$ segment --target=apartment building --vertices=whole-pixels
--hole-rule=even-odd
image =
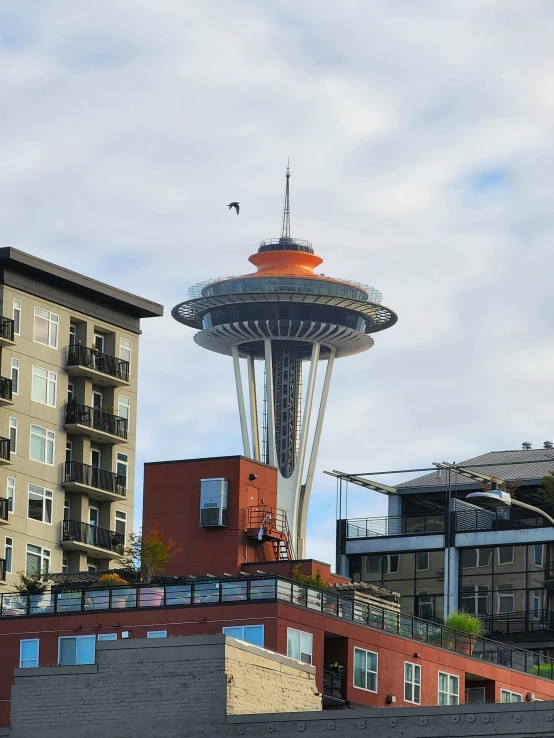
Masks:
[[[0,253],[0,427],[0,588],[12,589],[18,572],[34,573],[83,571],[108,568],[115,555],[122,549],[133,519],[138,359],[140,319],[163,315],[162,306],[11,248],[1,248]]]

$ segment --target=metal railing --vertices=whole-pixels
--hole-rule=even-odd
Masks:
[[[11,401],[13,396],[12,391],[12,379],[4,377],[0,377],[0,398]]]
[[[125,439],[127,438],[127,419],[113,414],[101,409],[80,404],[76,402],[69,402],[66,407],[66,419],[65,421],[67,425],[76,424],[88,427]]]
[[[13,341],[15,336],[14,329],[14,320],[4,317],[0,317],[0,337],[9,340]]]
[[[542,527],[550,527],[550,523],[542,516],[530,514],[524,510],[513,508],[500,509],[494,510],[481,509],[457,511],[454,515],[456,532],[473,532],[487,530],[512,530]]]
[[[324,670],[323,673],[323,693],[324,697],[340,700],[345,700],[344,682],[344,678],[343,674],[334,671]]]
[[[530,632],[549,631],[554,632],[554,612],[543,609],[538,610],[533,610],[485,616],[481,616],[481,620],[483,625],[483,632],[486,636],[518,634]]]
[[[10,439],[6,438],[0,437],[0,458],[6,461],[10,461]]]
[[[77,589],[70,591],[50,591],[42,595],[0,594],[0,617],[39,615],[57,612],[83,612],[112,609],[137,609],[149,607],[187,607],[217,605],[234,602],[283,602],[351,622],[357,625],[399,636],[457,653],[465,657],[488,662],[545,678],[554,679],[554,660],[533,652],[484,638],[476,638],[446,626],[363,603],[341,596],[330,589],[316,588],[276,575],[254,577],[212,578],[168,585],[150,584],[109,588]]]
[[[62,542],[74,541],[100,548],[122,555],[125,541],[124,535],[116,532],[74,520],[64,520],[62,523]]]
[[[64,481],[86,485],[92,487],[125,497],[126,495],[126,478],[121,475],[89,465],[74,461],[65,462],[64,475]]]
[[[125,381],[129,381],[129,362],[99,351],[87,347],[80,344],[73,344],[68,346],[67,353],[67,366],[83,366]]]
[[[6,498],[0,498],[0,520],[8,521],[8,514],[9,500]]]
[[[425,515],[412,515],[387,517],[350,519],[346,521],[346,539],[419,535],[442,534],[446,531],[445,520],[445,515],[440,513]]]
[[[286,512],[284,510],[267,505],[257,505],[248,508],[248,529],[258,529],[260,535],[270,537],[284,535],[282,539],[287,551],[289,560],[294,559],[294,551]]]

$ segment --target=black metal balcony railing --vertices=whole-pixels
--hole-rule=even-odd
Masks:
[[[7,498],[0,498],[0,520],[8,521],[8,508],[9,502]]]
[[[0,595],[0,617],[40,615],[56,612],[86,612],[102,610],[138,609],[150,607],[175,607],[216,606],[236,602],[283,602],[331,617],[352,622],[359,626],[396,635],[456,653],[468,658],[484,661],[545,678],[554,679],[554,661],[537,653],[484,638],[474,638],[465,633],[431,622],[346,598],[329,589],[310,587],[277,575],[203,580],[186,580],[169,585],[151,584],[98,589],[78,589],[60,592],[52,590],[41,595],[21,595],[14,593]],[[75,521],[65,521],[69,534]],[[75,523],[75,530],[81,532],[82,523]]]
[[[127,438],[127,420],[101,409],[84,405],[74,402],[69,402],[66,407],[66,425],[77,424],[82,425],[125,439]]]
[[[323,675],[323,693],[324,697],[331,698],[337,700],[345,700],[344,681],[344,676],[340,673],[332,671],[324,670]]]
[[[65,462],[64,477],[64,481],[77,483],[122,496],[126,496],[126,478],[121,475],[89,465],[74,461]]]
[[[550,631],[554,633],[554,612],[547,610],[531,610],[528,611],[516,612],[498,615],[482,616],[483,632],[486,636],[505,635]]]
[[[406,536],[415,535],[442,534],[445,532],[445,515],[440,513],[425,515],[416,515],[370,518],[350,519],[346,521],[346,539],[362,538]]]
[[[87,347],[80,344],[68,345],[68,355],[67,362],[68,366],[82,366],[125,381],[129,381],[129,362],[110,355]]]
[[[0,459],[7,461],[10,461],[10,439],[6,438],[0,437]]]
[[[14,320],[4,317],[0,317],[0,337],[9,340],[13,341],[15,333],[14,332]]]
[[[62,524],[62,542],[73,541],[79,542],[122,555],[125,541],[123,534],[118,533],[92,525],[73,520],[64,520]]]
[[[11,401],[12,399],[12,379],[4,377],[0,377],[0,398]]]

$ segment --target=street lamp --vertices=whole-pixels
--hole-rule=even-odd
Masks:
[[[538,507],[522,502],[511,497],[507,492],[503,491],[498,488],[498,482],[492,482],[490,491],[472,493],[466,496],[466,500],[476,500],[480,502],[482,507],[496,509],[506,509],[512,506],[520,507],[529,510],[546,519],[554,528],[554,519]]]

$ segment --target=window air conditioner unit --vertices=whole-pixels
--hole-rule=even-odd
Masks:
[[[206,528],[217,527],[227,527],[228,481],[222,478],[201,479],[200,500],[200,527]]]

